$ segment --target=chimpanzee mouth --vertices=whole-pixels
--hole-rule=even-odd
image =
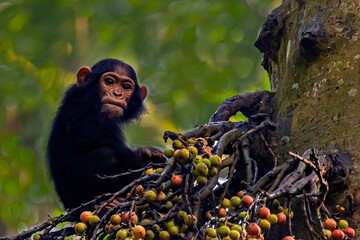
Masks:
[[[106,105],[111,105],[117,107],[124,108],[126,107],[125,104],[121,103],[122,102],[108,101],[104,101],[103,104]]]

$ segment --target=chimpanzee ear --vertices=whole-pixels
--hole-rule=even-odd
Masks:
[[[147,90],[146,86],[142,85],[139,86],[140,91],[140,95],[143,102],[146,97],[147,95]]]
[[[87,75],[91,73],[91,68],[87,66],[83,66],[85,67],[82,67],[78,70],[76,75],[77,77],[77,85],[79,86],[84,82]]]

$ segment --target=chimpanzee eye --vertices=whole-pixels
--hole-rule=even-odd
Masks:
[[[105,83],[111,85],[109,84],[114,84],[114,80],[111,78],[106,78],[104,79]]]
[[[126,89],[130,89],[133,87],[129,84],[123,84],[123,88]]]

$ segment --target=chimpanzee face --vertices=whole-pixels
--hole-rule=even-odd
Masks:
[[[135,81],[129,77],[130,75],[126,69],[120,66],[116,66],[114,71],[104,73],[100,78],[99,85],[100,83],[100,96],[102,107],[101,111],[107,114],[108,118],[116,118],[122,116],[130,101],[131,97],[134,92],[135,86]]]
[[[101,113],[104,113],[107,117],[112,119],[117,118],[122,119],[123,122],[138,117],[144,107],[143,106],[143,102],[147,95],[147,87],[138,84],[135,71],[133,70],[131,66],[121,61],[118,61],[109,66],[109,64],[104,64],[105,59],[94,65],[95,71],[93,75],[91,67],[85,66],[80,68],[77,73],[77,86],[82,87],[87,81],[98,82],[99,95],[101,106]],[[102,76],[98,77],[98,73],[99,71]],[[108,60],[108,62],[112,59]]]

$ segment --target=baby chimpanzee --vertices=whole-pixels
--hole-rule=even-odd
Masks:
[[[86,67],[80,68],[77,73],[77,83],[70,86],[65,95],[61,105],[53,122],[47,149],[49,166],[54,182],[56,190],[65,208],[70,209],[90,200],[96,196],[104,193],[117,191],[137,178],[140,174],[134,174],[118,179],[102,178],[98,176],[113,175],[125,172],[129,169],[135,169],[145,166],[149,161],[162,162],[166,159],[162,152],[154,148],[141,148],[133,150],[128,147],[121,130],[124,124],[130,120],[138,118],[145,110],[143,102],[147,94],[147,88],[138,84],[136,74],[133,68],[122,61],[114,59],[104,59],[95,64],[92,68]]]

